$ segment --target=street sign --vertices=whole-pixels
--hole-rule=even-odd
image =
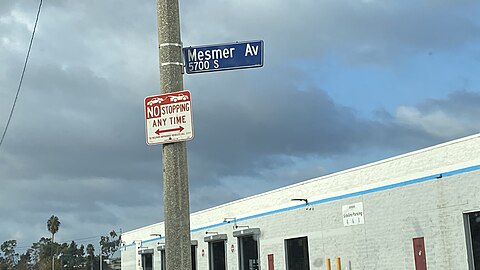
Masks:
[[[230,44],[221,44],[204,46],[188,47],[183,48],[184,54],[186,70],[188,74],[238,69],[261,67],[263,66],[263,55],[264,45],[263,41],[249,41],[247,42],[238,42]]]
[[[165,94],[150,96],[146,97],[144,101],[145,120],[146,128],[146,143],[150,145],[168,143],[191,140],[193,137],[193,131],[191,101],[191,96],[189,91],[185,90],[185,91],[176,92]]]

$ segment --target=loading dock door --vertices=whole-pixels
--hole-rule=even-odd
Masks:
[[[240,270],[258,270],[258,245],[253,235],[249,236],[243,237],[238,237],[239,243],[239,252],[240,266]]]
[[[160,251],[161,261],[161,267],[160,269],[162,270],[166,270],[166,253],[164,249]]]
[[[197,246],[195,245],[191,245],[191,256],[192,270],[196,270],[197,260],[196,252],[197,250]]]
[[[299,237],[301,238],[285,239],[286,260],[287,270],[310,270],[309,265],[309,260],[308,241],[307,237]]]
[[[476,211],[478,212],[464,213],[465,229],[465,233],[466,239],[468,260],[469,266],[469,270],[476,270],[480,269],[480,211]]]
[[[260,228],[249,228],[247,229],[243,229],[233,232],[233,236],[238,238],[238,246],[239,270],[259,270],[259,246],[258,241],[260,234]]]
[[[142,269],[145,270],[153,270],[153,254],[142,254]]]
[[[143,270],[153,270],[153,256],[154,250],[152,249],[143,249],[138,251],[138,254],[141,255],[141,266]]]
[[[227,270],[226,263],[226,248],[227,234],[218,234],[216,235],[211,235],[204,238],[204,241],[208,243],[209,269],[212,270]]]
[[[226,270],[226,258],[225,245],[225,241],[219,241],[215,242],[210,242],[209,245],[209,250],[210,258],[209,256],[210,264],[210,270]]]
[[[415,270],[427,270],[426,259],[425,248],[424,239],[425,238],[422,237],[418,238],[413,238],[414,260],[415,258]]]

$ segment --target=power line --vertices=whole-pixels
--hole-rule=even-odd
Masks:
[[[88,240],[99,239],[100,239],[101,236],[105,236],[103,235],[97,235],[93,236],[85,237],[81,238],[71,239],[63,241],[62,242],[67,244],[72,242],[72,241],[79,244],[87,242],[91,242]],[[26,250],[30,248],[31,248],[31,244],[30,246],[19,246],[15,247],[16,251],[22,250]],[[33,243],[32,244],[33,246]]]
[[[35,22],[31,37],[30,43],[28,49],[20,79],[16,94],[10,113],[0,141],[0,148],[3,142],[10,123],[15,107],[19,94],[22,84],[27,65],[35,34],[38,21],[43,1],[44,0],[40,0]]]
[[[89,236],[78,238],[62,241],[64,243],[69,243],[73,241],[76,243],[81,244],[81,243],[90,242],[89,240],[95,239],[99,239],[103,236],[110,236],[109,233],[105,235],[99,235]],[[30,246],[16,246],[15,248],[17,251],[22,250],[26,250],[30,248],[31,248],[31,244]],[[122,232],[122,228],[121,227],[118,231],[117,237],[121,237],[123,230]],[[114,231],[116,231],[115,229]],[[32,244],[33,246],[33,243]]]
[[[102,235],[98,235],[96,236],[86,237],[82,238],[67,240],[66,240],[62,242],[68,243],[73,241],[77,243],[81,243],[90,242],[89,240],[96,239],[100,239],[101,236],[104,236]]]

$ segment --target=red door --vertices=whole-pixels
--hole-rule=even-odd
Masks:
[[[268,270],[274,270],[274,255],[272,254],[268,254]]]
[[[425,247],[424,240],[423,236],[418,238],[413,238],[414,260],[415,258],[415,269],[418,270],[427,270],[426,260]]]

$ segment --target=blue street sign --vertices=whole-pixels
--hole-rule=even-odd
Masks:
[[[183,48],[185,61],[186,71],[188,74],[208,72],[226,70],[239,69],[259,67],[263,67],[263,41],[250,41],[246,42],[238,42],[230,44],[223,44],[192,47],[187,47]]]

